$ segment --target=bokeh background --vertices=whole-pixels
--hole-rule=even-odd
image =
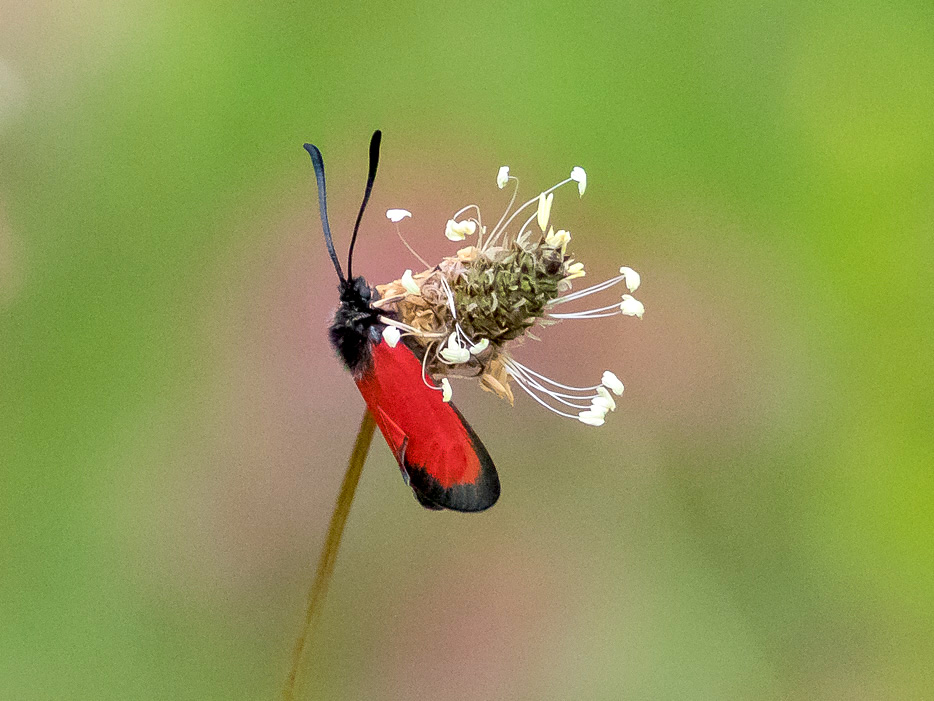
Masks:
[[[365,179],[367,142],[374,127],[384,130],[383,162],[358,253],[358,268],[375,284],[416,266],[382,215],[389,206],[413,210],[407,238],[429,260],[454,250],[441,234],[447,216],[472,201],[493,219],[507,201],[493,181],[499,165],[509,164],[530,197],[582,164],[591,180],[583,200],[565,188],[553,208],[593,280],[627,264],[642,272],[646,317],[559,325],[517,352],[520,358],[560,379],[582,384],[611,367],[628,385],[619,410],[602,430],[559,419],[519,396],[514,408],[468,384],[455,385],[458,402],[498,462],[504,493],[496,508],[478,517],[421,510],[379,438],[366,466],[308,670],[310,695],[330,699],[917,699],[934,697],[933,443],[934,8],[927,2],[450,3],[2,1],[0,24],[0,699],[269,699],[279,695],[323,534],[361,414],[362,401],[325,342],[336,283],[322,244],[306,140],[324,151],[338,248],[344,248]]]

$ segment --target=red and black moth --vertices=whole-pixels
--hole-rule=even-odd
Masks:
[[[500,483],[493,461],[480,439],[457,409],[442,398],[442,393],[423,369],[423,349],[406,339],[392,347],[382,338],[386,325],[379,320],[392,312],[373,307],[380,295],[361,277],[352,275],[352,257],[362,218],[373,187],[378,164],[381,132],[377,130],[370,141],[369,170],[365,192],[353,231],[347,257],[347,273],[345,277],[334,247],[327,215],[324,166],[320,150],[310,143],[304,146],[311,157],[316,177],[323,234],[329,255],[339,279],[339,304],[329,331],[330,341],[352,375],[367,405],[396,459],[405,481],[422,507],[435,510],[446,509],[464,512],[483,511],[496,503],[500,493]]]

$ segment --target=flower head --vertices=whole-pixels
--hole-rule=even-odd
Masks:
[[[564,319],[590,319],[614,316],[644,316],[644,305],[630,295],[640,286],[641,278],[633,268],[622,266],[616,276],[574,292],[572,281],[585,277],[584,265],[566,252],[572,237],[568,231],[550,226],[555,189],[575,181],[582,197],[588,180],[583,168],[575,167],[568,178],[514,209],[515,194],[506,211],[489,233],[482,223],[480,211],[476,204],[464,207],[448,220],[443,234],[453,242],[478,234],[474,243],[443,259],[438,265],[416,274],[409,270],[397,281],[376,287],[380,298],[373,305],[384,312],[385,338],[392,346],[401,338],[423,358],[423,372],[437,381],[445,402],[451,399],[450,377],[478,377],[482,387],[512,402],[514,384],[550,411],[592,426],[602,426],[608,414],[616,410],[615,396],[623,395],[624,385],[614,373],[606,370],[598,383],[587,386],[564,385],[528,367],[514,357],[513,352],[534,326],[546,326]],[[589,296],[604,292],[622,283],[629,292],[610,304],[570,312]],[[498,172],[496,183],[501,190],[513,177],[505,165]],[[475,216],[459,218],[472,209]]]

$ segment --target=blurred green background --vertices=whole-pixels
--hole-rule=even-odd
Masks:
[[[322,245],[306,140],[321,146],[328,167],[332,225],[343,249],[363,187],[370,132],[384,130],[383,162],[359,250],[359,269],[375,284],[415,266],[381,213],[391,206],[413,210],[407,238],[430,260],[454,250],[441,234],[447,215],[473,201],[492,219],[506,203],[493,178],[508,163],[530,197],[582,164],[591,180],[585,197],[563,189],[553,211],[595,279],[627,264],[642,272],[646,318],[561,324],[516,354],[561,380],[584,384],[609,366],[628,386],[618,413],[600,430],[558,419],[520,396],[514,407],[461,382],[457,400],[498,462],[504,493],[496,508],[480,516],[425,512],[417,506],[380,438],[366,466],[308,671],[311,695],[332,699],[934,699],[934,441],[934,305],[934,8],[929,2],[782,2],[363,4],[2,1],[0,29],[0,699],[266,699],[278,696],[303,613],[305,593],[364,404],[325,342],[335,282]]]

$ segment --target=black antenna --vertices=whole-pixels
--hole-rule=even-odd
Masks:
[[[346,282],[337,256],[335,252],[327,215],[325,176],[322,155],[318,148],[312,144],[306,143],[304,147],[311,157],[316,176],[319,201],[319,209],[326,245],[331,259],[341,282]]]
[[[369,150],[369,172],[365,192],[357,218],[353,232],[348,254],[347,264],[348,268],[348,278],[352,279],[352,258],[355,244],[360,224],[371,193],[376,175],[379,157],[379,153],[381,138],[381,130],[376,130],[371,139]]]

